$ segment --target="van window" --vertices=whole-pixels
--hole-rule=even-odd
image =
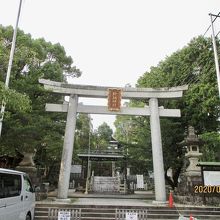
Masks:
[[[1,173],[0,176],[0,198],[4,198],[9,197],[19,196],[21,192],[21,177],[20,175],[10,174]]]
[[[28,192],[33,192],[33,188],[30,180],[28,177],[28,176],[25,175],[24,178],[24,182],[25,190]]]

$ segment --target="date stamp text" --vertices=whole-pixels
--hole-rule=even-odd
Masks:
[[[198,185],[194,186],[194,193],[220,193],[220,185],[207,185],[203,186],[201,185]]]

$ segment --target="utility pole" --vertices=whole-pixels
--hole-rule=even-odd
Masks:
[[[16,23],[14,30],[13,36],[11,49],[10,54],[8,65],[8,67],[6,77],[5,84],[5,88],[8,89],[9,85],[9,81],[11,72],[12,64],[14,55],[16,39],[17,34],[18,24],[20,16],[21,8],[22,4],[22,0],[20,0],[18,12],[17,16]],[[4,99],[2,102],[0,116],[0,137],[1,135],[2,129],[2,125],[4,116],[5,108],[6,103]]]
[[[219,15],[215,15],[210,13],[209,15],[210,15],[211,20],[212,36],[212,40],[214,53],[215,63],[217,78],[218,87],[219,95],[220,98],[220,73],[219,66],[218,55],[217,51],[216,40],[214,28],[213,22],[214,22],[212,18],[213,18],[213,16],[216,18],[220,17]]]

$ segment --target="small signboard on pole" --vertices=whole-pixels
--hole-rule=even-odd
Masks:
[[[59,211],[58,214],[58,220],[70,220],[71,216],[71,213],[68,211]]]
[[[138,214],[135,212],[126,212],[126,220],[138,220]]]
[[[136,175],[137,179],[137,189],[144,189],[144,180],[143,175]]]
[[[82,165],[71,165],[71,173],[80,174],[81,174],[82,170]]]

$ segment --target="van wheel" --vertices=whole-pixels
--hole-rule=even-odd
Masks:
[[[27,213],[26,218],[25,220],[31,220],[31,217],[29,213],[28,215]]]

